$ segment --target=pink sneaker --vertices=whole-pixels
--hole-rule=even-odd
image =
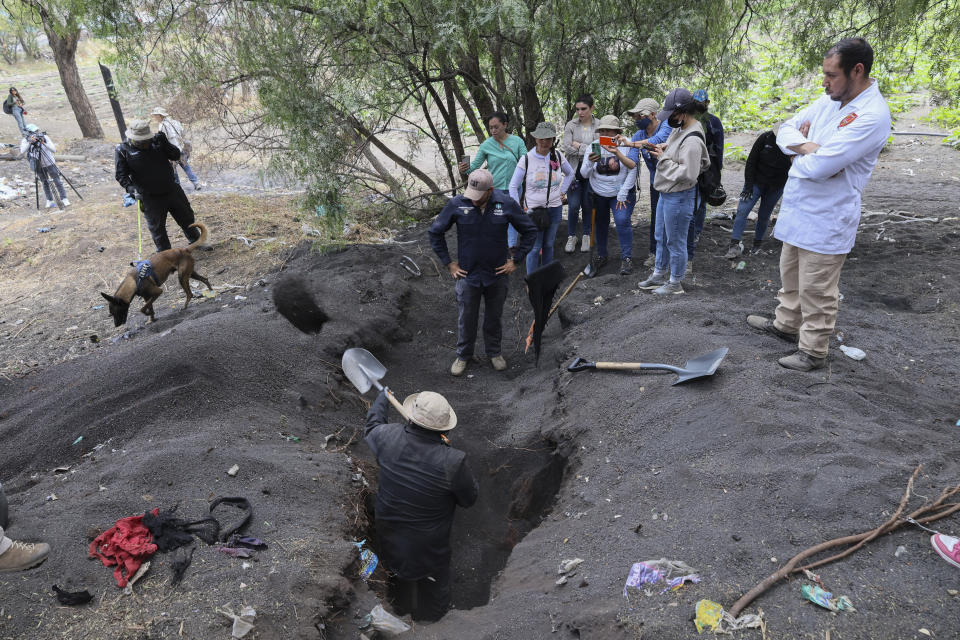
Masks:
[[[960,539],[942,534],[936,534],[931,537],[931,544],[934,550],[945,560],[956,567],[960,569]]]

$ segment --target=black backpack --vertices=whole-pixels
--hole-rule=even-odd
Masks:
[[[12,115],[13,113],[12,108],[12,104],[7,100],[6,99],[3,103],[3,111],[5,114]]]
[[[710,146],[702,133],[698,131],[693,131],[681,140],[681,144],[687,139],[691,137],[696,137],[703,140],[708,150],[708,154],[710,161],[710,166],[699,174],[697,180],[698,192],[698,196],[702,195],[708,204],[715,207],[720,206],[726,201],[727,195],[721,184],[721,174],[719,158],[709,152]]]

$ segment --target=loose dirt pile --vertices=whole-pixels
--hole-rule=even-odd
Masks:
[[[444,392],[462,419],[451,437],[469,456],[482,488],[477,506],[459,513],[454,533],[454,611],[434,625],[415,625],[415,638],[688,638],[696,633],[690,620],[695,602],[705,597],[728,605],[797,552],[822,540],[876,526],[889,517],[915,464],[925,463],[914,491],[917,502],[960,480],[956,355],[960,342],[960,281],[957,167],[954,151],[901,140],[883,158],[865,197],[864,227],[844,269],[838,333],[868,356],[857,363],[833,348],[827,368],[809,375],[786,371],[775,362],[790,346],[745,327],[746,313],[772,311],[779,281],[775,251],[748,258],[742,271],[718,257],[726,250],[729,221],[708,222],[689,293],[665,301],[635,290],[642,273],[626,278],[607,272],[578,286],[564,304],[565,331],[555,319],[547,328],[539,369],[521,350],[531,316],[518,273],[504,314],[506,373],[475,363],[460,380],[446,373],[454,356],[456,313],[452,282],[433,262],[423,228],[393,244],[354,247],[326,257],[303,251],[282,265],[302,278],[331,319],[317,336],[302,335],[276,313],[272,301],[275,272],[241,295],[158,312],[158,322],[87,356],[0,380],[0,476],[11,503],[11,536],[51,542],[52,557],[36,571],[0,576],[0,638],[228,638],[229,622],[216,608],[249,604],[258,611],[254,638],[359,638],[358,624],[382,592],[382,569],[367,586],[356,579],[354,540],[376,537],[367,512],[376,471],[359,433],[368,398],[359,398],[339,372],[339,355],[350,346],[367,347],[389,368],[385,381],[400,395],[426,389]],[[925,533],[908,527],[819,572],[828,588],[851,599],[858,613],[833,615],[801,599],[798,580],[785,581],[747,610],[763,609],[772,638],[914,637],[922,627],[943,638],[958,634],[957,571],[932,553]],[[255,509],[249,532],[271,545],[249,567],[201,543],[181,586],[169,587],[169,558],[161,556],[131,596],[121,596],[107,568],[85,558],[89,530],[153,508],[177,505],[186,518],[202,515],[210,499],[224,495],[247,496]],[[723,345],[731,348],[716,377],[674,388],[672,374],[570,373],[564,368],[577,354],[591,359],[679,363]],[[695,566],[703,581],[669,593],[621,593],[631,563],[665,556]],[[80,608],[59,607],[49,588],[53,584],[94,592],[95,602]],[[555,585],[561,560],[585,559],[567,585]],[[206,262],[225,259],[221,247],[198,257],[198,267],[218,285]],[[570,275],[583,266],[584,256],[559,252]],[[635,262],[644,260],[645,224],[637,227]],[[400,263],[404,254],[416,261],[424,275],[414,278]],[[739,192],[737,167],[726,168],[727,192]],[[904,223],[891,209],[939,220]],[[957,534],[960,521],[951,517],[937,528]],[[3,349],[18,341],[8,331]]]

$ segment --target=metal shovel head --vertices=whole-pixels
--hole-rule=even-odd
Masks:
[[[675,385],[703,377],[712,376],[716,371],[719,365],[729,351],[729,348],[723,347],[688,361],[683,369],[677,370],[678,378],[673,384]]]
[[[387,370],[384,365],[377,360],[369,351],[361,348],[350,348],[343,353],[341,365],[345,375],[361,394],[366,392],[373,386],[380,388],[379,380],[385,376]]]

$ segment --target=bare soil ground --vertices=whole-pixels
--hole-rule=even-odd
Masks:
[[[514,278],[505,318],[506,374],[476,363],[461,380],[450,378],[456,314],[452,282],[436,267],[422,226],[389,243],[356,245],[326,256],[310,250],[289,196],[190,195],[200,218],[212,229],[214,250],[198,254],[198,267],[218,288],[218,297],[182,308],[183,296],[168,285],[153,326],[134,313],[125,329],[114,330],[97,292],[115,287],[136,251],[136,221],[112,181],[94,182],[109,161],[96,149],[82,171],[92,196],[61,213],[33,213],[24,201],[0,210],[0,477],[11,503],[11,537],[50,541],[52,557],[37,570],[0,576],[0,638],[228,638],[230,622],[216,609],[251,604],[259,612],[253,638],[359,638],[358,625],[383,591],[382,569],[368,585],[356,579],[354,540],[376,536],[367,511],[377,472],[358,436],[367,400],[353,392],[338,368],[346,347],[366,346],[388,366],[388,383],[402,394],[430,388],[446,394],[462,418],[453,442],[467,451],[481,482],[481,501],[458,515],[454,536],[454,611],[434,625],[415,625],[411,638],[693,638],[692,606],[703,597],[728,605],[798,551],[825,539],[869,529],[889,517],[915,464],[924,463],[914,503],[960,482],[956,355],[960,343],[959,156],[927,138],[899,137],[883,155],[864,197],[865,223],[841,279],[842,301],[838,332],[869,355],[858,363],[833,350],[827,368],[812,374],[788,373],[775,362],[790,346],[748,330],[743,321],[748,312],[773,310],[778,278],[776,251],[749,258],[739,272],[723,259],[730,221],[708,222],[688,295],[664,301],[637,291],[636,280],[607,272],[577,287],[547,331],[539,368],[521,347],[531,316],[519,275]],[[819,572],[828,587],[851,598],[858,612],[834,615],[801,599],[798,580],[784,581],[755,603],[768,621],[768,637],[832,639],[960,636],[958,571],[932,554],[926,533],[906,528]],[[271,545],[247,566],[201,543],[181,586],[169,587],[169,557],[160,555],[132,596],[121,596],[108,569],[86,558],[90,530],[155,507],[177,506],[187,518],[203,514],[210,499],[223,495],[246,495],[255,509],[249,531]],[[566,372],[571,358],[679,363],[722,345],[731,349],[716,377],[676,388],[671,375]],[[269,291],[283,269],[304,276],[333,319],[316,338],[299,334],[274,312]],[[670,594],[621,594],[631,563],[661,557],[683,560],[698,569],[703,581]],[[56,605],[50,584],[94,592],[95,602],[77,609]],[[556,586],[558,563],[577,556],[585,561],[567,585]],[[635,241],[637,263],[645,258],[646,223],[641,199]],[[728,192],[739,193],[743,169],[733,164],[723,174]],[[416,261],[424,275],[415,278],[399,265],[404,254]],[[583,267],[584,258],[559,254],[570,275]],[[956,516],[936,526],[956,536],[960,523]],[[733,138],[748,147],[752,135]]]

